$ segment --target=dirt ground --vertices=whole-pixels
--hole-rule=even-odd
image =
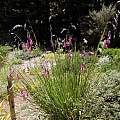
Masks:
[[[47,120],[41,115],[43,114],[39,111],[37,106],[35,105],[32,104],[34,103],[29,101],[32,101],[29,95],[28,97],[28,101],[27,99],[25,100],[24,101],[23,97],[21,97],[19,93],[16,95],[15,96],[15,100],[14,98],[15,102],[15,110],[17,118],[17,120],[44,120],[42,119]],[[33,65],[37,62],[35,61],[39,61],[39,59],[41,58],[37,57],[30,60],[26,61],[23,61],[23,63],[19,65],[15,65],[14,67],[18,69],[23,69],[24,64],[28,64],[26,65],[31,66],[31,64]],[[4,110],[7,112],[9,111],[9,105],[8,101],[5,101],[3,105]],[[8,56],[8,58],[12,58],[11,55],[12,57],[11,52]]]
[[[14,100],[15,100],[15,110],[17,118],[17,120],[44,120],[42,119],[46,120],[44,118],[38,109],[38,107],[32,103],[30,98],[27,99],[29,100],[22,99],[24,98],[19,95],[17,95]],[[3,105],[4,110],[7,112],[9,111],[9,105],[8,101],[5,101]]]

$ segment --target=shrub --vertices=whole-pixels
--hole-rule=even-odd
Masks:
[[[94,81],[90,81],[92,82],[90,88],[90,92],[89,96],[92,98],[88,100],[90,101],[85,102],[88,104],[84,107],[84,115],[89,117],[90,120],[97,120],[95,119],[104,120],[119,120],[120,118],[120,90],[119,92],[120,86],[120,73],[119,73],[115,70],[109,70],[99,76],[99,79],[95,79]]]
[[[38,48],[33,49],[31,55],[32,53],[32,56],[36,57],[41,55],[42,54],[42,50],[41,49],[37,47]]]
[[[12,54],[12,56],[13,60],[18,61],[20,61],[20,59],[23,60],[29,60],[31,58],[39,56],[43,53],[42,52],[40,48],[35,48],[37,49],[33,49],[31,52],[20,50],[16,50],[10,54]]]
[[[120,49],[112,48],[108,48],[110,49],[104,49],[103,54],[106,55],[107,55],[113,58],[114,59],[120,58]]]
[[[103,31],[109,20],[114,16],[115,12],[115,6],[111,5],[107,7],[108,6],[103,5],[101,10],[99,11],[95,11],[95,10],[91,12],[89,12],[89,16],[93,19],[96,24],[96,28],[99,29],[99,33]]]

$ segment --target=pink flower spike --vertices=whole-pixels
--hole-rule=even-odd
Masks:
[[[30,38],[30,34],[27,38],[27,49],[30,53],[32,51],[32,47],[33,41],[31,37]]]
[[[28,92],[25,90],[21,90],[20,93],[20,97],[23,97],[23,100],[26,100],[28,96]]]
[[[71,50],[69,51],[68,51],[67,55],[68,59],[72,59],[73,55]]]
[[[105,38],[103,45],[104,48],[109,48],[110,44],[110,40],[106,40]]]
[[[85,64],[81,63],[83,64],[80,64],[80,71],[83,72],[85,71]]]
[[[71,43],[68,41],[66,43],[67,48],[68,47],[69,47]]]
[[[43,70],[42,72],[42,76],[45,77],[45,78],[49,76],[49,71],[47,70]]]
[[[63,47],[66,48],[70,46],[71,45],[71,41],[68,41],[64,42],[64,43]]]
[[[67,46],[65,42],[64,43],[63,47],[66,48]]]
[[[29,43],[31,47],[33,43],[32,41],[32,38],[29,37],[28,40],[29,38]]]

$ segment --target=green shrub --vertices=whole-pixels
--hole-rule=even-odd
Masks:
[[[35,57],[40,56],[42,52],[40,48],[35,48],[37,49],[33,49],[30,54],[28,51],[19,50],[15,50],[15,51],[11,53],[13,58],[16,60],[21,60],[19,59],[24,60],[29,60],[31,58]]]
[[[108,56],[111,58],[111,61],[106,64],[102,65],[102,67],[101,68],[103,72],[106,72],[108,70],[117,70],[119,73],[120,69],[120,49],[108,48],[110,49],[104,49],[103,54],[103,55]]]
[[[85,102],[88,104],[84,107],[84,116],[88,116],[90,120],[119,120],[120,118],[120,73],[117,72],[119,71],[113,70],[109,70],[99,76],[99,79],[95,79],[94,81],[91,81],[90,91],[89,94],[90,98],[89,101]]]
[[[80,57],[79,53],[74,52],[72,58],[69,58],[67,54],[65,59],[60,59],[60,58],[56,60],[56,65],[52,67],[52,69],[45,74],[43,74],[43,70],[41,75],[39,70],[35,72],[38,73],[37,77],[32,82],[34,83],[30,84],[26,78],[23,82],[26,86],[28,90],[33,98],[35,102],[40,108],[41,111],[41,109],[48,115],[49,119],[54,120],[77,120],[82,118],[81,112],[83,112],[83,108],[89,96],[88,95],[90,80],[96,75],[93,75],[95,67],[96,58],[92,56],[93,57],[88,56],[84,57]]]
[[[11,64],[17,65],[15,64],[21,64],[22,62],[22,60],[17,58],[15,58],[11,61]]]
[[[120,49],[114,48],[110,48],[108,49],[104,49],[103,54],[106,55],[110,56],[111,57],[115,60],[115,59],[120,58]]]
[[[115,12],[115,6],[111,5],[107,7],[108,6],[103,5],[101,10],[99,11],[95,11],[95,10],[91,12],[89,12],[89,16],[92,18],[96,25],[96,29],[98,29],[100,34],[102,32],[103,32],[105,27],[110,19],[114,16]]]
[[[34,50],[33,48],[32,55],[32,56],[36,57],[41,55],[42,54],[42,50],[39,48],[35,48]]]
[[[0,71],[0,87],[1,85],[0,90],[0,100],[3,98],[5,98],[7,94],[7,77],[8,69],[9,69],[8,65],[4,65]]]

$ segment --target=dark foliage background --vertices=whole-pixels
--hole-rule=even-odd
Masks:
[[[0,3],[0,43],[3,44],[7,43],[10,44],[16,44],[15,40],[13,38],[9,33],[9,30],[11,30],[13,26],[19,24],[23,25],[26,23],[28,26],[28,29],[32,29],[29,27],[30,25],[32,26],[36,36],[37,40],[37,42],[41,44],[41,46],[45,46],[46,48],[50,48],[51,44],[50,39],[50,23],[52,26],[52,32],[58,37],[60,37],[60,32],[64,27],[67,28],[69,27],[70,23],[74,24],[77,28],[77,33],[75,33],[77,37],[81,35],[81,30],[83,26],[81,28],[80,24],[83,19],[84,16],[88,15],[89,11],[90,10],[94,10],[94,9],[99,11],[101,8],[102,4],[108,5],[112,3],[115,4],[117,0],[69,0],[1,0]],[[26,39],[26,32],[21,29],[19,33],[18,32],[19,35],[22,39],[24,42]],[[51,20],[49,21],[50,16],[52,16]],[[79,41],[81,39],[83,39],[79,37]]]

